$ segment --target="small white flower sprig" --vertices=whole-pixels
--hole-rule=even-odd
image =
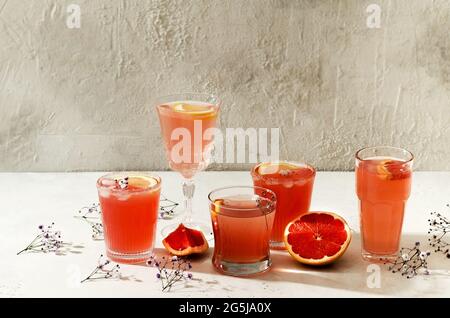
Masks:
[[[415,276],[420,273],[427,275],[429,274],[428,267],[427,259],[430,254],[430,251],[420,251],[420,242],[416,242],[413,248],[401,248],[399,255],[394,261],[388,261],[384,263],[389,265],[388,269],[394,273],[400,272],[402,276],[404,276],[409,279]]]
[[[435,248],[435,252],[443,253],[446,257],[450,259],[450,243],[446,240],[450,238],[446,235],[450,232],[450,220],[442,214],[435,212],[431,212],[431,217],[428,221],[430,227],[427,233],[433,235],[428,240],[431,247]],[[446,207],[450,207],[448,203]]]
[[[90,206],[84,207],[77,212],[80,214],[75,216],[75,217],[83,220],[91,226],[92,232],[92,240],[104,240],[104,234],[103,225],[101,221],[101,209],[99,203],[94,203]]]
[[[53,221],[49,226],[39,225],[38,228],[40,233],[33,239],[29,245],[17,253],[17,256],[24,252],[40,252],[45,253],[54,252],[56,253],[64,244],[61,238],[61,231],[53,229],[55,224]]]
[[[116,186],[117,186],[121,189],[127,189],[129,182],[129,177],[125,177],[121,179],[115,179]]]
[[[175,215],[175,210],[178,206],[180,204],[167,198],[162,194],[161,193],[160,199],[160,203],[159,218],[162,219],[172,219]]]
[[[101,279],[118,278],[122,277],[121,276],[120,271],[120,266],[117,264],[113,264],[110,260],[106,258],[102,255],[100,255],[98,262],[98,264],[94,270],[84,279],[80,282],[83,283],[89,281]]]
[[[169,257],[163,256],[160,260],[155,256],[151,256],[147,263],[148,266],[152,266],[158,268],[158,272],[155,277],[161,282],[161,290],[164,292],[169,292],[174,285],[179,282],[193,279],[193,274],[187,271],[193,268],[192,267],[191,263],[188,259],[175,256]]]

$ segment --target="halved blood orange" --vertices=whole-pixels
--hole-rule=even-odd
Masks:
[[[328,264],[336,260],[343,255],[350,243],[351,239],[351,232],[349,227],[343,218],[334,213],[328,212],[310,212],[287,224],[285,229],[284,238],[284,242],[287,249],[293,258],[302,263],[310,265],[323,265]]]
[[[201,231],[185,227],[182,222],[178,227],[165,238],[164,238],[162,242],[165,248],[172,254],[178,256],[184,256],[192,254],[199,254],[204,252],[208,250],[209,246],[207,241],[204,235]]]

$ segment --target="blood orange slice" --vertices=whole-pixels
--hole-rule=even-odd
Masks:
[[[165,248],[172,254],[178,256],[184,256],[192,254],[199,254],[205,252],[209,247],[208,243],[204,235],[201,231],[185,227],[182,223],[177,228],[177,229],[170,233],[162,242]]]
[[[334,213],[328,212],[310,212],[289,223],[285,229],[284,240],[288,252],[299,262],[310,265],[323,265],[328,264],[336,260],[344,254],[351,240],[351,231],[344,219]]]

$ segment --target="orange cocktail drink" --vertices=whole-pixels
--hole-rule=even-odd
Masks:
[[[205,233],[210,233],[209,227],[198,220],[194,220],[192,203],[195,190],[195,185],[194,178],[197,172],[206,169],[212,158],[212,152],[217,119],[220,107],[220,102],[218,98],[209,94],[186,93],[162,97],[157,101],[156,108],[160,122],[162,137],[166,151],[166,155],[171,169],[180,173],[183,177],[182,190],[184,197],[184,214],[182,222],[185,226],[199,230]],[[161,230],[164,237],[166,236],[177,228],[173,225],[169,225]]]
[[[160,190],[161,181],[159,177],[137,172],[138,173],[118,173],[109,174],[98,179],[97,186],[102,213],[102,220],[107,254],[109,258],[115,261],[125,263],[136,263],[144,261],[151,255],[154,243],[159,206]]]
[[[364,148],[356,153],[356,189],[360,204],[360,224],[362,244],[362,254],[364,259],[376,261],[382,259],[396,257],[399,249],[405,206],[411,190],[412,165],[413,155],[409,152],[400,148],[386,147],[375,147],[371,148]]]
[[[303,214],[307,213],[309,210],[315,176],[315,169],[307,164],[293,162],[282,161],[278,162],[272,162],[259,164],[253,168],[251,174],[253,178],[254,185],[270,189],[276,194],[277,200],[277,205],[273,227],[271,235],[271,247],[277,249],[284,249],[283,237],[285,229],[288,223]]]
[[[174,101],[163,103],[157,106],[161,127],[162,135],[165,145],[169,165],[172,170],[180,172],[186,178],[192,178],[198,170],[203,170],[208,164],[210,159],[208,155],[213,143],[213,138],[205,136],[208,129],[216,127],[216,123],[219,107],[211,103],[201,101],[189,100],[183,101]]]
[[[243,276],[262,272],[270,268],[270,248],[269,243],[276,204],[275,194],[270,190],[257,187],[230,187],[216,190],[210,193],[210,210],[214,236],[214,248],[213,265],[220,271],[226,274],[237,276]]]

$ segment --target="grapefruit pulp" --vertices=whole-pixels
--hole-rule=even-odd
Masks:
[[[204,235],[201,231],[185,227],[182,223],[177,227],[177,229],[170,233],[162,242],[165,248],[172,254],[178,256],[186,256],[192,254],[200,254],[208,250],[209,246],[207,241]]]
[[[293,258],[302,263],[310,265],[325,265],[335,261],[343,255],[350,243],[351,239],[351,232],[349,227],[343,218],[334,213],[328,212],[309,212],[292,221],[286,226],[284,234],[284,242],[287,249]]]

